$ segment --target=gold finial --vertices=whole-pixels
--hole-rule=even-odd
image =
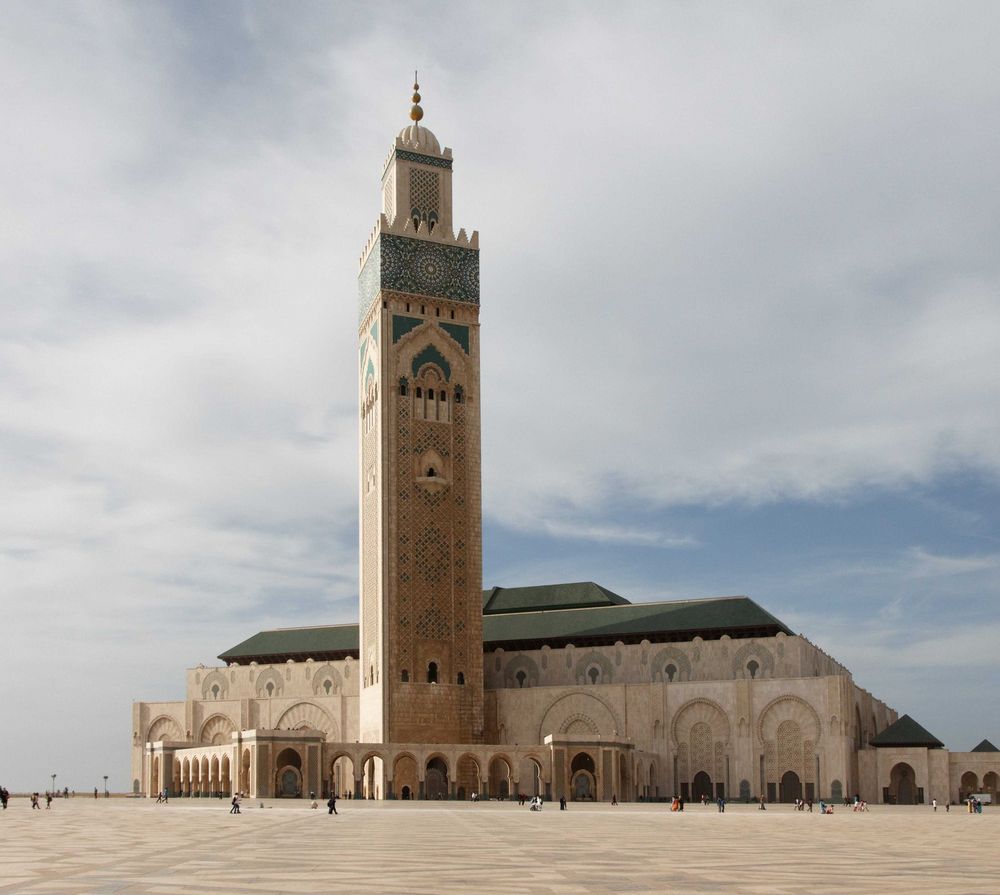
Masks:
[[[423,117],[423,111],[419,103],[421,99],[419,92],[419,86],[416,69],[413,88],[414,92],[412,98],[413,105],[410,111],[410,118],[415,122],[419,122]]]

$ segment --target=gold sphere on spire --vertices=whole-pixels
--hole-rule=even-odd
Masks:
[[[416,77],[416,71],[415,74],[415,79],[413,87],[414,93],[413,91],[412,99],[413,105],[410,111],[410,118],[415,122],[419,122],[423,117],[423,111],[419,103],[421,99],[419,92],[419,84]]]

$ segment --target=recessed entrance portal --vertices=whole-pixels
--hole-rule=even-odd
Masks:
[[[510,797],[511,791],[511,767],[505,758],[497,756],[493,758],[489,766],[489,796],[505,799]]]
[[[779,789],[779,801],[783,803],[791,803],[802,798],[802,788],[801,781],[797,773],[793,771],[787,771],[781,778]]]
[[[440,757],[434,757],[427,763],[425,775],[425,791],[427,799],[447,799],[449,790],[448,768],[444,760]]]
[[[696,801],[701,800],[703,796],[707,799],[713,799],[712,784],[711,778],[706,772],[700,771],[695,776],[692,783],[692,799]]]
[[[293,798],[301,796],[302,788],[302,779],[301,770],[302,760],[297,750],[290,748],[286,748],[279,753],[276,762],[275,796],[281,798]]]
[[[916,803],[916,785],[914,769],[906,763],[901,762],[894,766],[890,774],[890,781],[889,794],[894,804],[901,805],[911,805]]]
[[[574,801],[595,801],[597,791],[596,782],[596,769],[593,757],[589,753],[581,752],[574,757],[571,766],[571,796]]]

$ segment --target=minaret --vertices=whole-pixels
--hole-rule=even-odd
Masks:
[[[483,709],[478,233],[452,232],[452,152],[421,124],[423,113],[415,82],[410,124],[398,134],[382,173],[382,214],[360,258],[359,290],[360,438],[360,732],[362,741],[464,743],[482,741]]]

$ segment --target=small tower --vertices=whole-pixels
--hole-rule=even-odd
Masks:
[[[415,82],[410,124],[398,134],[382,173],[382,214],[360,258],[359,288],[360,440],[360,733],[363,741],[466,743],[482,740],[483,712],[478,233],[452,232],[452,155],[422,123],[423,113]]]

